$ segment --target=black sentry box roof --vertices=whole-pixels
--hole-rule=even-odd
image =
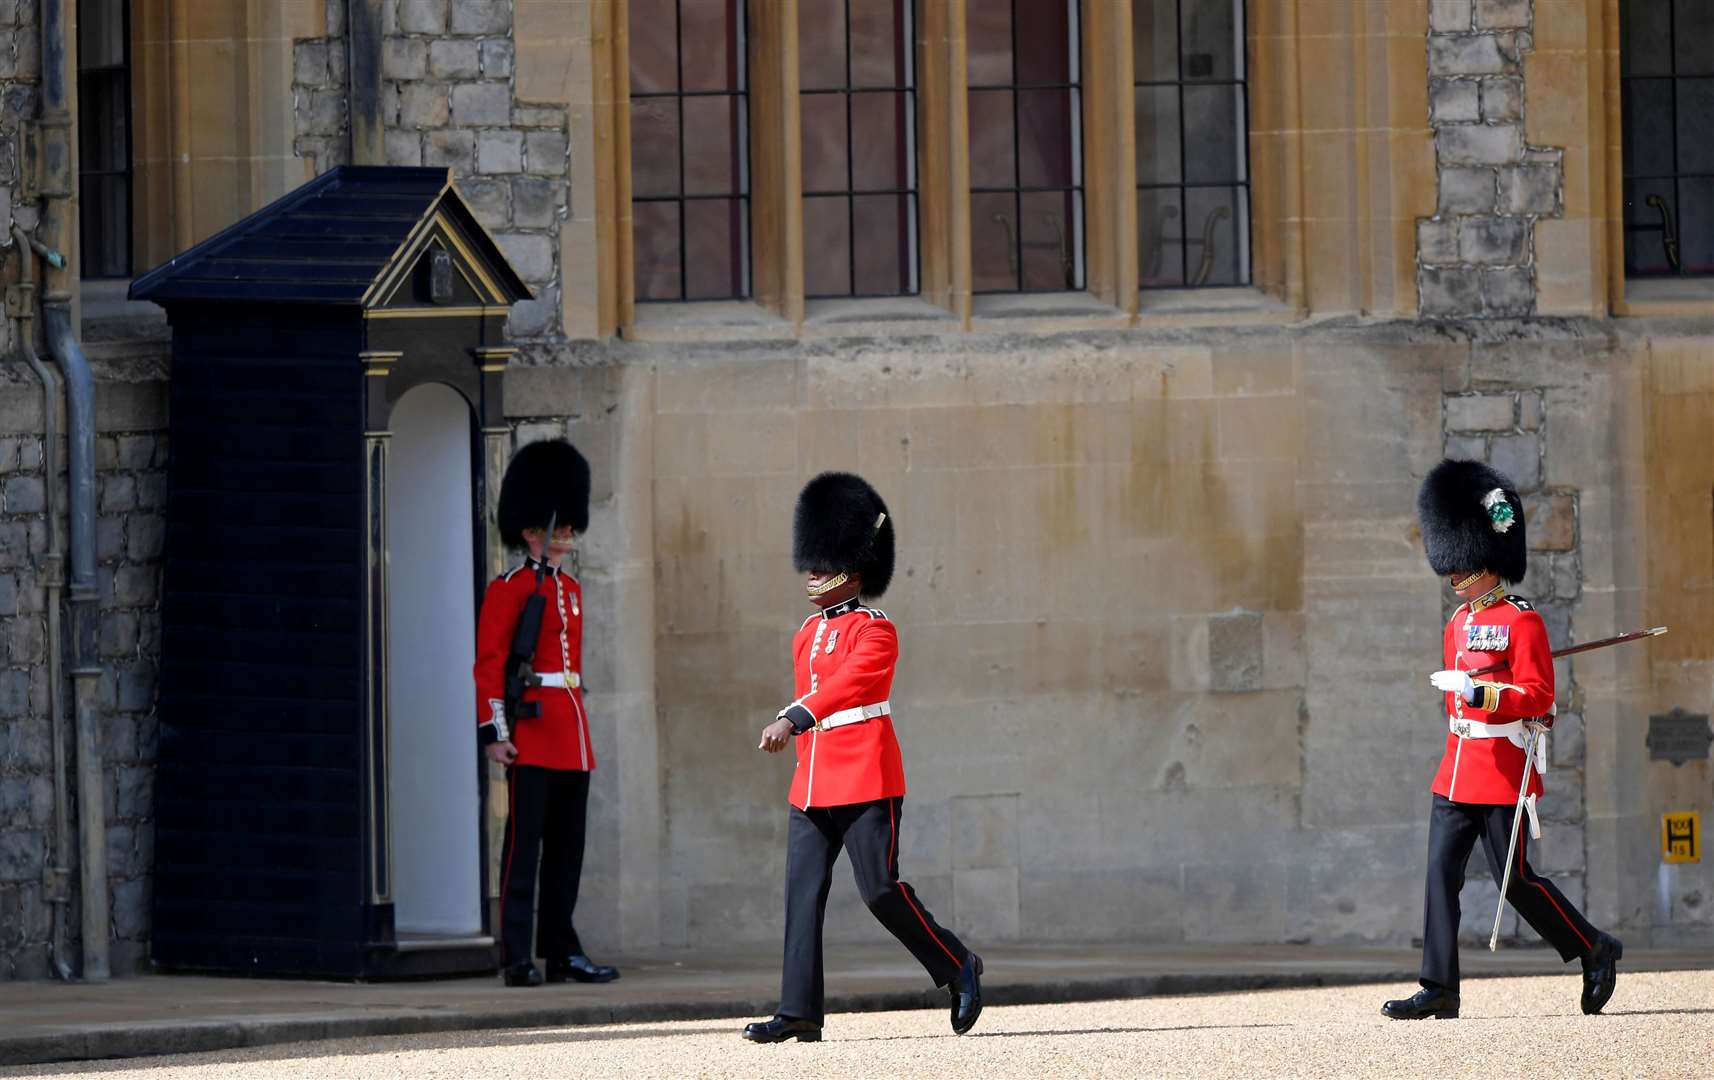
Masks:
[[[339,166],[136,279],[129,298],[159,303],[236,301],[366,307],[381,306],[387,298],[376,294],[382,280],[437,216],[462,235],[472,259],[481,263],[501,295],[487,299],[507,305],[532,295],[458,193],[448,168]]]

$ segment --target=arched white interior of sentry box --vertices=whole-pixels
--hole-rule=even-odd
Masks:
[[[399,935],[473,935],[481,932],[478,782],[472,673],[475,630],[473,571],[472,413],[463,396],[446,385],[428,382],[407,392],[391,410],[386,493],[388,563],[389,791],[395,927]]]

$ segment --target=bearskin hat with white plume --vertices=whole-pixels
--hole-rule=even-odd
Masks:
[[[1527,544],[1523,502],[1509,478],[1480,462],[1446,459],[1432,469],[1419,491],[1417,507],[1426,556],[1434,571],[1443,576],[1487,570],[1514,584],[1522,580],[1527,572]]]
[[[894,571],[895,541],[892,519],[881,496],[863,479],[850,473],[826,472],[812,479],[800,493],[794,516],[793,551],[795,568],[801,573],[855,573],[861,575],[861,595],[868,600],[878,598],[885,592]]]
[[[591,478],[589,462],[569,443],[561,438],[530,443],[518,450],[507,467],[500,489],[497,518],[502,542],[509,547],[520,548],[527,546],[521,532],[526,528],[547,528],[551,520],[558,526],[570,526],[578,533],[584,532],[588,525]]]

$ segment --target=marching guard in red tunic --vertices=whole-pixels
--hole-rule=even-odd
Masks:
[[[615,968],[590,962],[572,924],[583,860],[590,774],[595,765],[580,679],[583,600],[579,583],[561,564],[588,523],[590,469],[582,455],[563,439],[532,443],[517,452],[503,477],[498,506],[499,532],[507,547],[529,550],[527,559],[489,584],[480,612],[475,669],[478,733],[490,759],[507,767],[509,807],[501,865],[501,939],[504,952],[503,978],[507,986],[537,986],[544,980],[532,961],[537,944],[546,960],[546,982],[607,982],[619,977]],[[535,937],[531,932],[531,909],[535,908]]]
[[[889,695],[899,654],[898,633],[884,612],[864,604],[883,595],[894,568],[894,525],[880,496],[864,480],[850,474],[825,473],[810,481],[799,497],[794,520],[795,569],[806,574],[809,599],[821,610],[801,624],[792,645],[797,697],[763,730],[759,748],[774,753],[794,741],[798,761],[790,789],[784,958],[780,1007],[772,1020],[748,1024],[742,1035],[755,1042],[820,1041],[824,1019],[823,924],[834,864],[841,850],[848,852],[861,896],[873,914],[920,962],[937,985],[951,991],[951,1025],[957,1035],[971,1030],[981,1010],[981,959],[934,919],[909,885],[898,878],[899,824],[906,784]]]
[[[1472,849],[1480,841],[1496,884],[1505,880],[1507,853],[1525,773],[1526,734],[1538,732],[1524,805],[1529,827],[1520,829],[1505,900],[1567,961],[1581,958],[1583,970],[1582,1012],[1598,1014],[1613,993],[1622,943],[1592,926],[1551,881],[1538,875],[1528,862],[1529,838],[1540,838],[1535,804],[1542,792],[1540,774],[1546,767],[1545,732],[1553,722],[1555,695],[1553,662],[1544,622],[1527,601],[1507,593],[1507,583],[1521,581],[1528,565],[1522,500],[1506,478],[1480,462],[1445,460],[1430,472],[1419,494],[1418,511],[1428,562],[1466,602],[1455,611],[1444,632],[1443,669],[1430,680],[1444,695],[1449,727],[1444,756],[1434,781],[1428,852],[1421,990],[1410,998],[1386,1001],[1382,1013],[1395,1019],[1452,1018],[1459,1015],[1458,931],[1460,919],[1459,893]],[[1498,664],[1498,670],[1480,678],[1470,673]]]

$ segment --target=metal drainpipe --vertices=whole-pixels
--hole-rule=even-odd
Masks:
[[[20,256],[18,328],[24,359],[43,385],[43,453],[46,536],[46,550],[39,563],[46,590],[47,657],[54,796],[53,862],[44,869],[44,889],[53,911],[50,945],[53,971],[63,980],[71,980],[74,972],[66,951],[66,927],[70,869],[71,827],[68,803],[67,760],[63,714],[61,595],[64,584],[64,554],[62,550],[58,507],[60,382],[52,368],[43,363],[36,350],[34,320],[36,299],[35,256],[39,248],[16,222],[11,228]],[[51,262],[58,255],[41,249]]]
[[[93,981],[109,978],[109,892],[106,865],[105,789],[99,735],[99,691],[102,673],[95,651],[98,592],[95,555],[94,382],[90,365],[77,339],[72,307],[78,277],[73,259],[79,248],[77,193],[77,150],[74,127],[75,91],[71,66],[74,54],[75,13],[68,10],[74,0],[41,0],[41,119],[44,209],[42,228],[46,241],[68,254],[58,267],[49,266],[43,302],[48,345],[65,378],[68,437],[68,508],[70,552],[69,615],[76,726],[77,792],[81,846],[82,978]]]

